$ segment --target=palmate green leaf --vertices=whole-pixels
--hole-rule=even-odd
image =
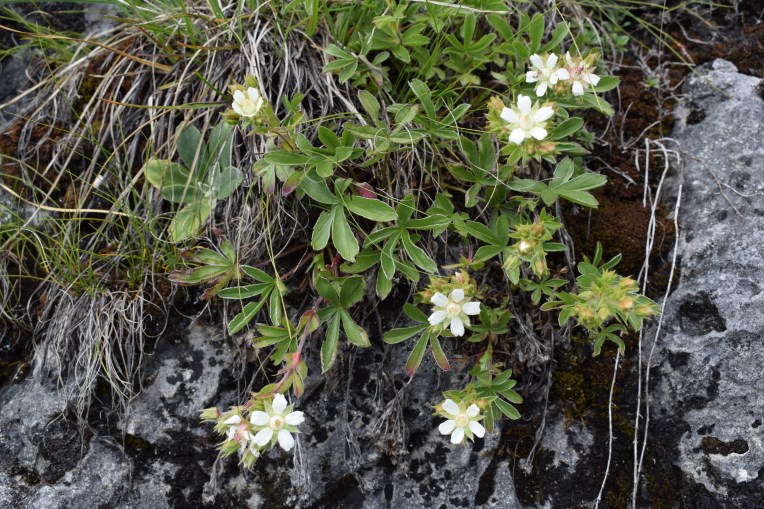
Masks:
[[[330,191],[325,179],[320,177],[313,171],[308,171],[300,183],[300,187],[306,194],[319,203],[327,205],[335,205],[341,202],[335,194]]]
[[[378,297],[384,300],[390,293],[392,289],[392,280],[387,278],[381,269],[377,271],[375,290]]]
[[[230,196],[239,186],[242,183],[243,179],[238,169],[232,166],[230,166],[223,168],[222,166],[215,176],[213,184],[216,198],[219,199],[224,199]]]
[[[341,319],[338,313],[335,312],[331,317],[327,329],[325,338],[321,348],[321,357],[322,373],[326,373],[333,365],[336,359],[338,349],[339,335],[339,331]]]
[[[562,139],[580,131],[583,126],[583,119],[579,117],[571,117],[559,124],[549,132],[548,139],[554,141]]]

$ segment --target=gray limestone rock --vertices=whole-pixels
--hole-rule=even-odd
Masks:
[[[691,484],[701,484],[709,500],[726,501],[729,507],[759,507],[764,496],[764,391],[764,298],[761,275],[764,271],[764,106],[757,78],[740,74],[731,63],[719,59],[688,79],[674,134],[684,156],[681,214],[681,279],[667,304],[656,377],[658,381],[652,395],[652,410],[658,431],[663,428],[661,421],[672,423],[673,432],[665,438],[674,442],[678,455],[674,460]],[[679,177],[673,184],[674,200],[678,190]]]

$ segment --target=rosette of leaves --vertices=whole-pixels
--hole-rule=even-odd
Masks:
[[[189,125],[179,132],[177,143],[177,151],[180,157],[180,163],[167,160],[151,159],[143,166],[147,180],[160,191],[163,198],[181,206],[176,212],[170,224],[170,239],[174,242],[179,242],[194,236],[208,218],[218,201],[229,197],[242,182],[240,172],[231,164],[232,148],[231,126],[221,122],[212,129],[206,142],[202,141],[202,135],[196,127]]]

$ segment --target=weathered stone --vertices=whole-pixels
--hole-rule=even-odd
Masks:
[[[680,214],[682,224],[681,279],[667,304],[656,376],[659,380],[651,398],[656,431],[662,420],[677,422],[687,431],[672,437],[680,456],[673,459],[691,484],[700,483],[705,489],[707,499],[728,507],[761,507],[764,482],[760,475],[764,466],[764,430],[760,427],[764,402],[764,312],[764,300],[760,275],[764,270],[764,103],[759,93],[760,79],[738,73],[732,64],[721,60],[689,77],[684,90],[686,97],[673,135],[684,155],[682,200]],[[674,182],[673,195],[677,194],[678,177]]]

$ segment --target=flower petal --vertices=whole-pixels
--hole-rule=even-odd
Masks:
[[[476,421],[470,421],[468,425],[469,428],[472,433],[476,436],[480,438],[483,438],[485,434],[485,429],[482,424]]]
[[[290,450],[294,447],[295,443],[294,439],[290,433],[287,430],[283,429],[278,432],[278,442],[281,447],[286,451]]]
[[[542,122],[547,120],[551,118],[554,114],[554,110],[551,106],[546,106],[539,109],[533,116],[533,120],[536,122]]]
[[[285,417],[285,421],[287,425],[292,425],[296,426],[301,424],[305,421],[304,415],[302,411],[297,411],[289,413]]]
[[[504,107],[500,115],[503,120],[511,124],[519,122],[519,118],[516,112],[512,109]]]
[[[462,289],[456,289],[451,292],[450,296],[450,300],[457,303],[461,302],[464,298],[464,290]]]
[[[538,81],[539,77],[539,73],[536,71],[528,71],[526,74],[526,82],[528,83],[532,83]]]
[[[559,69],[555,74],[556,79],[562,80],[565,81],[570,79],[570,74],[568,70],[566,69]]]
[[[471,404],[468,408],[466,412],[466,415],[470,417],[474,417],[478,415],[479,413],[479,408],[476,404]]]
[[[436,306],[443,307],[447,306],[448,302],[448,298],[442,293],[438,292],[436,292],[432,297],[430,302]]]
[[[250,422],[257,426],[262,426],[267,424],[269,420],[269,416],[266,412],[260,411],[254,411],[250,416]]]
[[[255,435],[253,440],[258,446],[263,447],[268,444],[271,440],[273,435],[273,430],[268,427],[261,430]]]
[[[255,103],[257,104],[261,97],[258,89],[253,87],[249,87],[247,90],[247,94],[250,99],[251,100]]]
[[[538,140],[543,140],[547,135],[547,130],[541,127],[533,127],[530,132],[533,137]]]
[[[277,394],[274,398],[272,404],[272,408],[275,414],[281,415],[287,407],[287,401],[285,397],[281,394]]]
[[[509,137],[509,140],[511,143],[518,144],[522,143],[526,136],[526,132],[522,129],[518,128],[512,131]]]
[[[572,86],[572,91],[574,96],[582,96],[584,93],[584,89],[583,84],[579,81],[575,81]]]
[[[237,115],[243,116],[243,112],[240,106],[237,102],[233,102],[235,103],[232,103],[232,108]]]
[[[457,316],[451,318],[450,329],[452,334],[458,337],[463,335],[465,331],[464,325],[459,317]]]
[[[242,102],[245,98],[245,93],[240,90],[236,90],[233,95],[234,103],[238,103]]]
[[[464,429],[462,428],[456,428],[453,432],[451,436],[451,443],[454,444],[458,444],[462,442],[464,438],[465,434]]]
[[[441,323],[446,319],[447,315],[446,311],[442,310],[437,310],[432,313],[428,319],[429,325],[437,325]]]
[[[443,409],[446,413],[455,417],[461,412],[458,406],[454,401],[450,399],[446,399],[442,405]]]
[[[530,97],[522,95],[518,95],[518,102],[517,102],[519,113],[525,114],[529,113],[532,105]]]
[[[547,81],[543,81],[538,83],[538,85],[535,90],[536,96],[540,97],[544,96],[547,90],[548,86],[548,82]]]
[[[224,421],[223,424],[228,425],[234,425],[239,424],[242,420],[242,418],[238,415],[233,415]]]
[[[565,58],[566,56],[566,62],[568,67],[574,67],[574,63],[572,58],[569,53],[570,52],[566,52]]]
[[[480,313],[480,303],[476,301],[474,302],[470,302],[466,303],[462,306],[462,310],[465,314],[470,315],[476,315]]]
[[[596,87],[600,80],[600,77],[594,74],[588,73],[589,74],[585,74],[584,78],[592,85]]]
[[[550,69],[555,67],[557,64],[558,60],[558,56],[555,54],[550,54],[548,58],[547,57],[546,67]]]
[[[456,427],[456,420],[446,420],[439,425],[439,431],[442,435],[446,435],[451,434]]]
[[[538,54],[534,54],[530,56],[530,60],[533,66],[534,67],[538,69],[543,68],[543,62],[541,58]]]

